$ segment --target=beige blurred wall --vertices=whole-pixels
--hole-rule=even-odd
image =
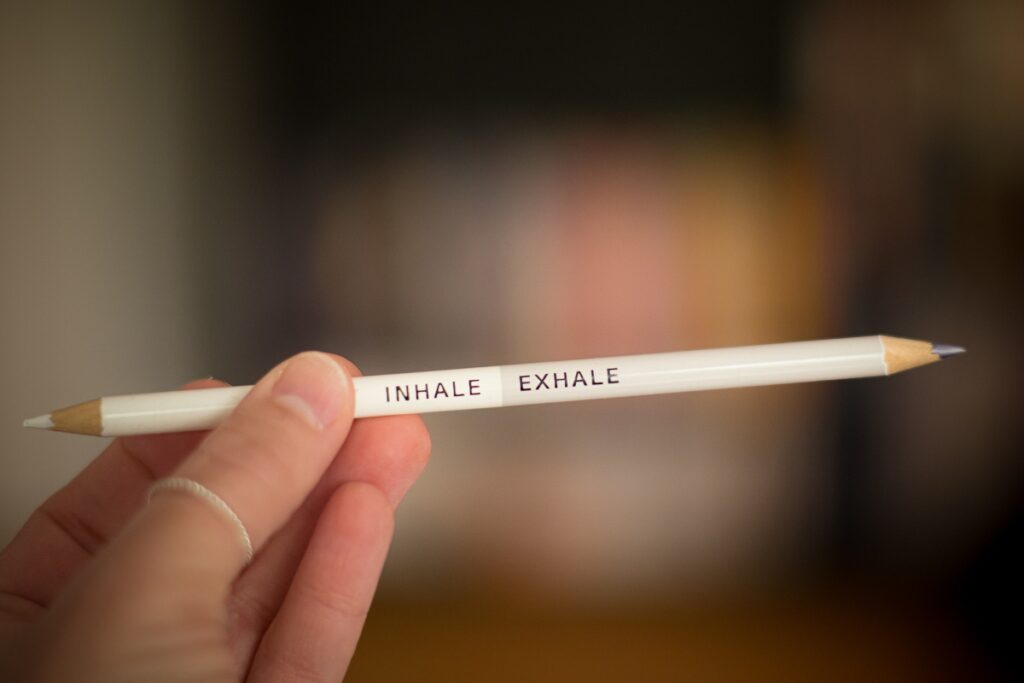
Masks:
[[[189,212],[189,92],[181,44],[186,25],[182,10],[172,3],[0,3],[0,380],[0,544],[6,544],[35,506],[74,475],[104,444],[99,440],[23,430],[20,420],[58,405],[90,398],[97,394],[167,388],[198,374],[195,303],[185,231]]]

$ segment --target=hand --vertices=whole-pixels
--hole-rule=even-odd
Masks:
[[[352,365],[340,357],[308,352],[290,359],[263,378],[224,423],[212,432],[118,438],[77,477],[40,507],[0,557],[0,668],[6,680],[85,681],[337,681],[343,677],[361,630],[391,539],[394,509],[423,468],[430,452],[429,438],[421,420],[413,415],[353,421]],[[246,567],[242,534],[225,513],[193,493],[162,489],[145,505],[146,492],[155,480],[173,475],[195,480],[222,498],[244,524],[257,554]],[[213,380],[189,384],[188,388],[222,386]]]

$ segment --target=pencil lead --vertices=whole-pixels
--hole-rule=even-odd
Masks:
[[[959,346],[937,343],[933,343],[931,351],[941,359],[944,359],[950,356],[965,353],[966,349]]]
[[[39,429],[51,429],[54,425],[49,414],[45,414],[33,418],[27,419],[23,421],[23,427]]]

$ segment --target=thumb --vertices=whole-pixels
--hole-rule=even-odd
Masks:
[[[354,394],[351,379],[340,358],[312,351],[293,357],[267,374],[218,428],[214,430],[172,476],[191,480],[212,496],[176,489],[159,489],[149,503],[87,567],[40,624],[55,655],[47,658],[54,680],[110,680],[111,662],[118,662],[117,669],[130,672],[129,680],[150,679],[158,667],[179,673],[168,680],[232,677],[234,663],[226,644],[226,599],[231,585],[246,561],[245,531],[256,551],[292,515],[321,477],[345,439],[352,424]]]
[[[158,586],[165,592],[176,583],[191,593],[201,586],[225,592],[247,560],[244,536],[246,531],[255,551],[284,524],[311,491],[343,443],[352,424],[354,397],[350,375],[336,357],[312,351],[293,357],[267,374],[227,418],[176,471],[172,477],[190,479],[220,499],[238,518],[192,492],[170,489],[156,491],[148,505],[110,549],[109,561],[129,563],[145,583]]]

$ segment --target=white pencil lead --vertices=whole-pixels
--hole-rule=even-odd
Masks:
[[[53,423],[50,414],[45,414],[33,418],[27,419],[23,421],[23,427],[39,429],[49,429],[53,427]]]

